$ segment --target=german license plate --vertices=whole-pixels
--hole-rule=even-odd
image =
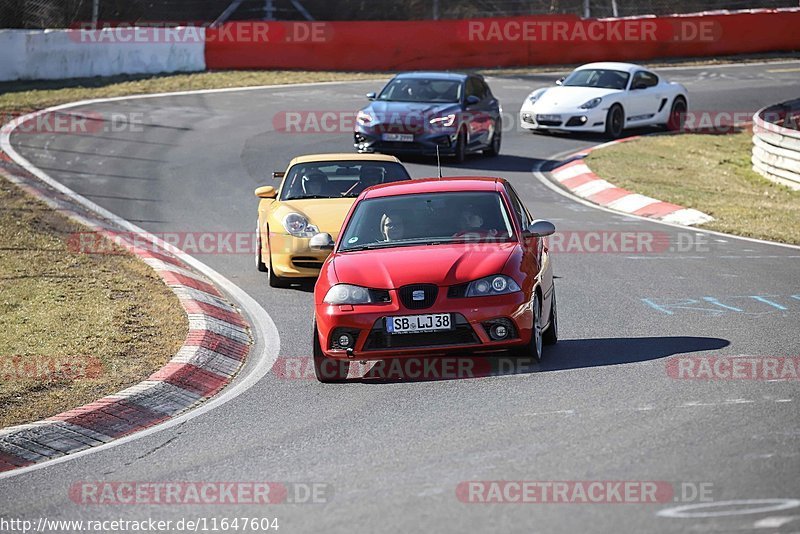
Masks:
[[[382,133],[382,141],[399,142],[414,142],[414,134],[387,133]]]
[[[398,334],[428,332],[452,330],[452,320],[450,314],[427,314],[421,315],[387,317],[386,322],[386,329],[389,334]]]
[[[553,114],[540,114],[536,117],[538,121],[561,121],[561,115]]]

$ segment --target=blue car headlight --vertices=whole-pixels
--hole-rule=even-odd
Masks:
[[[437,126],[449,127],[453,125],[455,121],[456,115],[454,114],[450,114],[445,116],[432,118],[429,122],[432,125]]]
[[[372,113],[368,112],[362,110],[357,113],[356,118],[357,123],[363,126],[373,126],[377,121],[376,117]]]

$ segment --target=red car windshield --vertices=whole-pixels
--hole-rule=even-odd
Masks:
[[[506,242],[513,239],[513,225],[500,195],[495,192],[444,192],[372,198],[360,201],[342,235],[338,251],[342,252],[366,249],[476,241]]]

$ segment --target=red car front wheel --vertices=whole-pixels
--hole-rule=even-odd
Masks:
[[[319,382],[326,383],[340,383],[345,381],[347,377],[349,369],[349,362],[336,360],[326,357],[322,350],[316,323],[313,324],[313,356],[315,375]]]
[[[541,313],[541,302],[538,293],[534,296],[533,307],[533,313],[534,315],[530,340],[527,344],[515,350],[515,355],[522,358],[533,357],[537,362],[541,359],[542,353],[543,339]]]

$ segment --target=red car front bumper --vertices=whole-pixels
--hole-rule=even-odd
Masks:
[[[375,360],[463,352],[492,351],[521,346],[529,342],[532,330],[533,316],[531,306],[531,298],[521,291],[499,296],[464,298],[448,298],[446,288],[440,288],[439,296],[432,306],[424,309],[409,309],[400,304],[396,290],[390,290],[391,302],[383,304],[354,305],[318,305],[316,309],[316,320],[321,348],[327,357],[345,360]],[[422,315],[449,312],[453,326],[452,330],[413,334],[391,334],[386,331],[385,318],[395,316]],[[505,325],[511,325],[508,336],[501,340],[492,340],[487,327],[501,319]],[[354,340],[350,350],[341,349],[336,339],[344,333],[349,333]]]

